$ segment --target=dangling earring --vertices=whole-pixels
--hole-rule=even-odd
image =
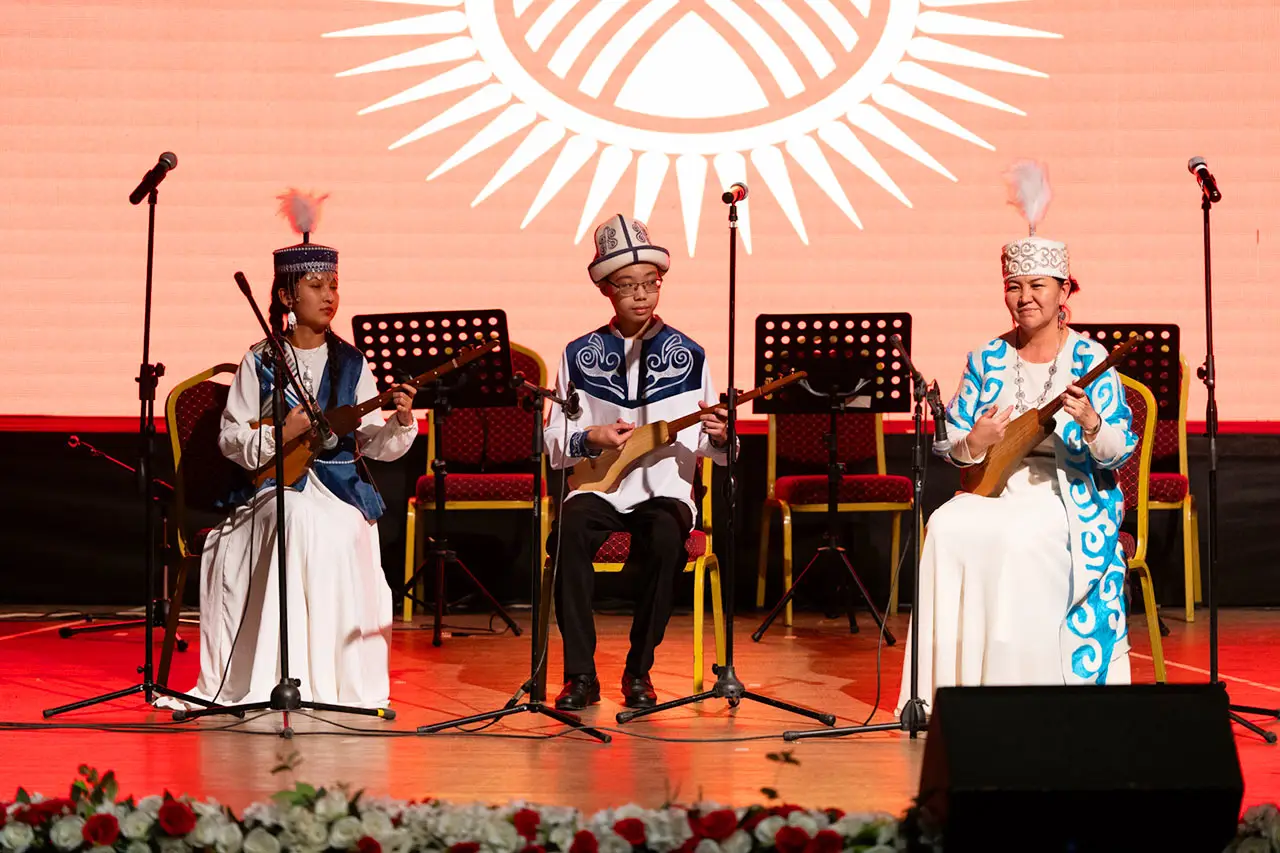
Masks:
[[[294,311],[290,310],[286,316],[286,331],[291,332],[297,327],[297,319]]]
[[[1060,330],[1064,328],[1066,324],[1067,315],[1065,307],[1060,307],[1058,315],[1058,327]]]

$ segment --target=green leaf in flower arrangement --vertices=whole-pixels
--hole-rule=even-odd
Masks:
[[[15,801],[20,804],[29,805],[31,801],[29,793],[23,788],[19,787],[16,792],[15,797]]]
[[[71,785],[70,796],[71,803],[78,803],[82,800],[87,798],[89,791],[88,787],[83,780],[77,780]]]
[[[106,802],[114,803],[118,794],[119,787],[113,770],[108,772],[103,776],[100,789]]]
[[[778,793],[776,789],[769,787],[762,787],[760,790],[763,795],[770,801],[778,799]]]
[[[296,791],[303,799],[304,803],[314,803],[318,798],[318,792],[312,785],[305,783],[298,783],[296,787]]]

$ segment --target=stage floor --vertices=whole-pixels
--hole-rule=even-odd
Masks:
[[[302,779],[317,785],[342,782],[374,794],[495,802],[518,798],[591,810],[632,801],[645,806],[704,798],[737,806],[762,801],[761,788],[774,788],[786,802],[900,813],[916,793],[924,741],[893,732],[785,744],[781,731],[812,727],[802,718],[751,702],[733,710],[714,700],[628,724],[605,746],[574,733],[543,740],[567,730],[538,716],[514,716],[480,734],[417,736],[414,727],[501,706],[525,679],[529,656],[528,635],[450,637],[433,649],[429,629],[397,628],[392,651],[394,722],[331,714],[325,720],[294,716],[295,739],[276,738],[280,716],[271,713],[234,726],[228,718],[176,724],[133,697],[58,717],[45,729],[40,710],[130,685],[142,657],[141,630],[59,639],[56,622],[0,621],[0,721],[37,725],[37,730],[0,730],[0,800],[8,799],[18,784],[48,794],[64,794],[80,763],[117,771],[123,793],[185,792],[214,798],[239,808]],[[862,617],[863,634],[850,637],[843,622],[802,615],[790,632],[776,625],[759,645],[747,637],[757,620],[749,615],[739,623],[738,672],[751,690],[836,714],[840,725],[861,723],[877,701],[877,649],[869,618]],[[1234,610],[1222,613],[1221,669],[1237,703],[1280,706],[1280,611]],[[1207,671],[1207,613],[1189,626],[1172,610],[1165,615],[1173,634],[1164,643],[1171,681],[1203,681]],[[583,715],[586,721],[612,727],[629,619],[601,615],[598,663],[606,700]],[[1246,777],[1245,804],[1280,800],[1280,750],[1237,728],[1237,743]],[[691,687],[691,619],[687,615],[674,618],[653,675],[661,700],[686,695]],[[901,643],[883,649],[880,704],[873,721],[888,722],[899,688],[906,615],[890,621]],[[172,684],[182,690],[194,684],[199,659],[194,626],[186,626],[193,645],[176,659]],[[1153,678],[1144,619],[1132,620],[1135,682]],[[156,723],[155,731],[102,731],[77,726]],[[791,749],[800,766],[769,761],[765,754]],[[280,758],[295,752],[295,770],[272,774]],[[551,680],[559,682],[559,643],[552,646]],[[485,627],[486,617],[458,616],[453,622]]]

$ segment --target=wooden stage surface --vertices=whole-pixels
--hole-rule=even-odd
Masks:
[[[429,630],[398,627],[391,654],[395,723],[344,715],[293,719],[299,735],[289,742],[274,736],[280,716],[272,713],[228,728],[228,718],[176,724],[135,697],[58,717],[55,725],[158,723],[159,731],[127,732],[71,728],[0,730],[0,800],[9,799],[16,785],[61,796],[81,763],[116,771],[125,793],[183,792],[212,797],[239,808],[302,779],[318,785],[338,782],[399,797],[498,802],[518,798],[591,810],[631,802],[653,807],[670,798],[687,802],[700,797],[737,806],[762,801],[761,787],[775,788],[788,803],[901,813],[916,792],[924,741],[893,732],[784,744],[781,731],[812,727],[801,718],[751,702],[732,710],[717,700],[627,724],[607,747],[573,733],[550,739],[533,737],[567,731],[544,718],[520,714],[477,735],[412,735],[416,726],[502,706],[527,676],[529,635],[450,637],[439,650],[431,646]],[[800,614],[792,632],[776,625],[759,645],[748,638],[758,618],[748,613],[738,623],[737,671],[752,690],[837,714],[840,725],[859,723],[869,714],[877,695],[875,636],[865,615],[862,635],[849,636],[843,623]],[[141,630],[59,639],[54,622],[0,620],[0,721],[42,725],[41,709],[132,685],[142,656]],[[1280,706],[1280,611],[1234,610],[1222,613],[1221,668],[1237,703]],[[1207,670],[1207,613],[1188,626],[1169,610],[1165,651],[1172,681],[1202,681]],[[1280,800],[1280,751],[1238,728],[1236,740],[1246,776],[1245,805]],[[626,648],[627,617],[601,616],[598,662],[606,700],[583,717],[610,727],[619,702],[616,685]],[[661,700],[690,692],[691,619],[677,615],[659,652],[654,678]],[[890,621],[901,643],[883,649],[881,704],[874,721],[889,721],[899,686],[906,615]],[[1131,621],[1136,682],[1153,679],[1145,623],[1139,615]],[[199,658],[194,626],[187,626],[193,646],[176,658],[174,686],[183,690],[194,683]],[[279,757],[295,749],[300,759],[293,774],[271,772]],[[766,753],[791,748],[799,766],[766,761]],[[551,680],[559,681],[559,639],[552,646]],[[485,626],[487,617],[457,616],[455,624]],[[527,627],[527,611],[516,618]]]

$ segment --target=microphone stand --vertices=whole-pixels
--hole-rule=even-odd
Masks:
[[[736,556],[737,546],[736,528],[737,492],[735,477],[737,445],[736,413],[737,391],[734,384],[735,335],[736,325],[736,255],[738,216],[737,201],[745,197],[745,186],[740,194],[726,193],[722,198],[728,205],[729,266],[728,309],[728,373],[726,398],[727,408],[727,456],[724,488],[726,503],[725,538],[728,544],[722,563],[723,588],[722,595],[725,618],[725,666],[712,665],[717,679],[710,690],[646,708],[623,711],[616,715],[617,723],[623,724],[631,720],[712,698],[725,699],[731,707],[736,707],[745,699],[810,718],[829,726],[835,723],[835,715],[815,711],[749,691],[736,675],[734,663],[734,631]]]
[[[149,705],[160,695],[208,706],[213,704],[170,689],[154,680],[154,659],[153,636],[156,619],[154,601],[155,579],[155,482],[152,473],[155,393],[158,379],[164,375],[164,364],[150,362],[150,336],[152,315],[155,215],[158,192],[153,186],[148,195],[148,217],[142,358],[136,381],[139,387],[139,461],[137,473],[144,509],[144,560],[145,612],[144,663],[139,669],[142,681],[132,686],[95,697],[44,710],[43,715],[46,719],[62,713],[121,698],[141,692]]]
[[[1197,370],[1197,375],[1202,381],[1207,391],[1206,412],[1206,433],[1208,441],[1209,459],[1207,514],[1208,581],[1206,587],[1209,616],[1209,682],[1226,691],[1226,684],[1219,679],[1218,658],[1219,651],[1217,577],[1218,530],[1217,519],[1218,496],[1217,462],[1218,411],[1216,401],[1216,375],[1213,336],[1211,268],[1210,212],[1213,201],[1205,184],[1201,180],[1203,224],[1206,338],[1206,355],[1204,363]],[[1280,719],[1280,709],[1228,704],[1229,714],[1231,720],[1261,737],[1269,744],[1277,743],[1277,735],[1240,716],[1241,713],[1262,715]]]
[[[923,424],[923,404],[928,398],[936,429],[944,436],[939,441],[945,441],[945,417],[939,418],[941,403],[937,398],[936,382],[932,390],[926,385],[923,375],[916,369],[899,337],[895,335],[890,339],[906,364],[912,376],[913,410],[913,434],[912,477],[913,481],[912,536],[916,544],[913,574],[913,595],[919,598],[922,543],[920,533],[923,529],[923,488],[927,461]],[[899,722],[864,726],[845,727],[823,730],[784,732],[784,740],[791,741],[820,737],[836,737],[868,731],[903,730],[913,739],[927,729],[927,717],[924,707],[924,701],[919,694],[919,626],[912,626],[909,632],[910,676],[910,697],[902,709]],[[913,604],[913,618],[918,609]]]
[[[163,629],[167,623],[170,606],[181,607],[181,602],[173,604],[168,597],[169,583],[168,569],[172,552],[168,535],[169,526],[168,499],[172,497],[174,489],[170,483],[155,477],[153,485],[162,491],[154,492],[154,499],[159,507],[161,522],[161,542],[165,557],[162,562],[161,582],[164,593],[162,597],[154,600],[154,611],[155,627]],[[145,619],[133,619],[111,622],[96,622],[91,615],[86,614],[80,624],[61,627],[57,632],[60,637],[66,639],[85,633],[97,633],[142,626],[146,624]],[[102,459],[137,476],[137,468],[114,457],[75,435],[70,435],[67,444],[69,448],[84,448],[91,457]],[[174,634],[178,652],[185,652],[190,645],[180,635]],[[162,661],[157,683],[167,684],[167,678]],[[182,619],[178,621],[188,624],[198,624],[198,620]]]
[[[236,272],[235,278],[252,309],[265,335],[274,358],[273,393],[274,475],[276,563],[278,586],[280,680],[270,693],[269,701],[207,707],[199,710],[175,710],[172,717],[177,722],[214,714],[231,714],[242,716],[248,711],[271,710],[282,712],[281,738],[292,739],[293,731],[288,718],[290,712],[304,709],[347,713],[395,720],[395,711],[388,708],[363,708],[301,700],[301,680],[290,676],[289,654],[287,575],[287,539],[284,528],[286,515],[284,469],[285,447],[283,428],[288,412],[285,399],[285,381],[292,387],[318,433],[327,441],[336,439],[323,416],[313,406],[286,357],[283,344],[264,318],[242,273]],[[253,504],[258,494],[250,498],[251,511],[257,511]]]
[[[549,625],[541,624],[542,611],[541,600],[543,567],[540,558],[539,543],[542,537],[542,492],[545,443],[543,416],[544,400],[550,400],[568,411],[576,401],[576,392],[570,392],[567,400],[559,398],[551,391],[527,381],[523,374],[516,373],[511,380],[512,387],[526,392],[524,405],[533,412],[534,421],[531,458],[534,468],[531,523],[531,567],[530,571],[532,623],[531,642],[530,677],[502,708],[416,728],[419,734],[429,734],[482,722],[494,722],[508,716],[524,713],[546,716],[604,743],[610,743],[613,736],[582,724],[580,716],[546,705],[546,667],[550,636]],[[530,700],[520,704],[519,699],[527,694]],[[559,735],[545,735],[549,738]]]

